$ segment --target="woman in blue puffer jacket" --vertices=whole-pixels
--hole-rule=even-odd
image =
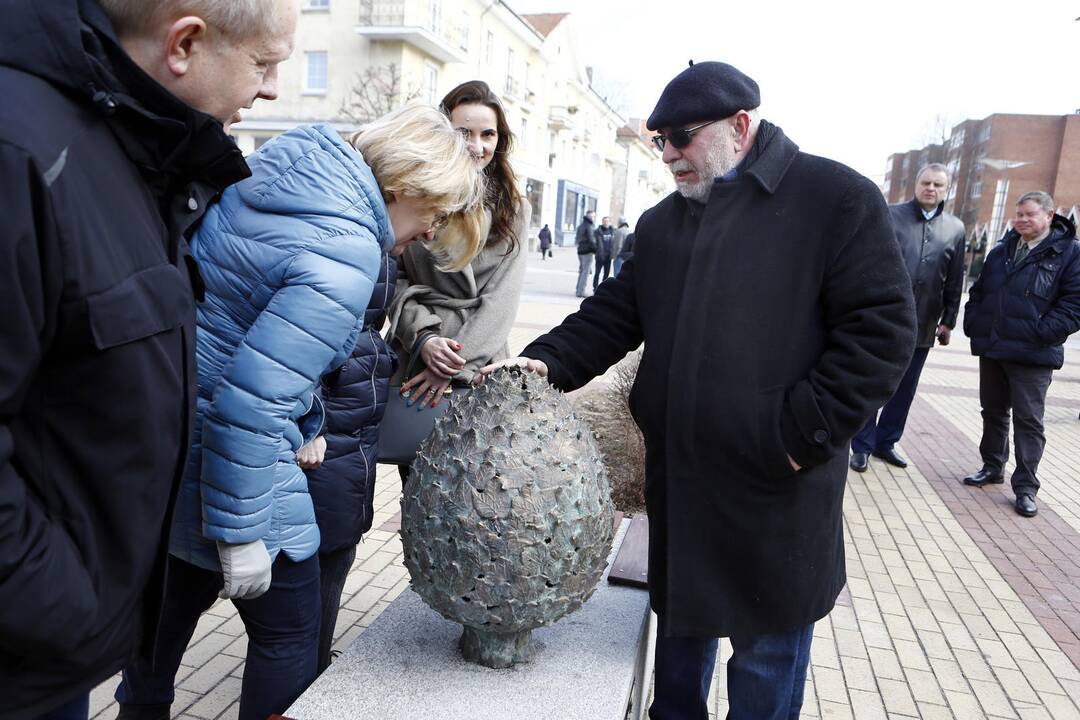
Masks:
[[[322,376],[349,358],[387,253],[397,256],[416,238],[431,240],[434,229],[451,213],[478,206],[484,187],[461,137],[435,108],[411,106],[376,120],[346,144],[330,126],[301,126],[264,145],[249,161],[252,177],[228,189],[206,216],[191,246],[207,288],[198,312],[199,387],[192,447],[176,504],[156,656],[131,663],[117,692],[122,717],[168,717],[176,672],[199,617],[219,595],[233,600],[247,629],[249,641],[239,718],[261,718],[284,711],[315,677],[319,613],[319,533],[305,477],[296,462],[296,452],[323,431],[324,413],[316,388]],[[473,247],[436,247],[450,263],[467,264],[479,242],[478,232]]]

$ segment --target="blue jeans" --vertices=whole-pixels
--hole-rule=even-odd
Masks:
[[[61,706],[41,715],[37,716],[34,720],[87,720],[89,712],[89,694],[87,693],[76,698]]]
[[[852,440],[851,445],[852,451],[858,453],[870,453],[876,450],[884,451],[892,449],[902,436],[909,411],[915,395],[921,373],[927,358],[930,348],[916,348],[903,378],[895,393],[881,410],[879,418],[875,413]]]
[[[728,720],[797,720],[802,706],[813,629],[811,625],[788,633],[750,636],[731,636],[733,654],[727,664]],[[649,712],[650,720],[708,720],[709,691],[715,664],[718,642],[716,638],[680,638],[659,636],[656,643],[654,700]]]
[[[263,720],[272,714],[283,713],[316,677],[320,614],[319,570],[318,554],[296,564],[281,552],[273,563],[271,588],[257,599],[233,601],[245,626],[249,641],[241,691],[239,714],[240,720]],[[154,658],[137,657],[125,669],[114,698],[123,705],[170,705],[174,698],[175,676],[201,614],[212,606],[223,583],[222,575],[199,567],[170,556],[166,576],[165,596]]]

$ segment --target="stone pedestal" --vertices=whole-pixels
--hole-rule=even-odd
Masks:
[[[648,594],[642,590],[608,584],[606,571],[594,595],[580,610],[549,627],[533,630],[536,652],[531,662],[502,670],[489,669],[462,659],[458,646],[462,627],[441,617],[409,589],[399,596],[293,705],[286,714],[297,720],[360,718],[375,720],[582,720],[623,720],[638,676],[648,674]],[[615,540],[614,558],[629,522],[625,520]],[[635,693],[635,704],[639,704],[640,691]]]

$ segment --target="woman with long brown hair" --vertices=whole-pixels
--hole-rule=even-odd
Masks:
[[[391,308],[390,340],[400,359],[395,381],[402,383],[402,393],[420,410],[436,406],[451,389],[452,383],[467,384],[482,366],[509,357],[508,338],[517,310],[526,266],[526,255],[522,250],[529,217],[529,206],[517,189],[517,180],[509,159],[515,141],[498,98],[483,81],[470,81],[457,86],[442,100],[441,109],[464,136],[477,167],[482,169],[487,185],[482,221],[483,246],[469,266],[455,273],[442,270],[440,258],[420,243],[407,249],[401,260],[397,293]],[[469,232],[453,220],[440,233]]]

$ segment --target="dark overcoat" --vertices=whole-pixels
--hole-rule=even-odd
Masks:
[[[757,159],[732,182],[715,184],[706,206],[673,194],[645,213],[637,225],[634,256],[556,329],[532,343],[522,354],[547,362],[553,383],[565,391],[582,386],[644,341],[644,354],[629,402],[646,442],[646,498],[650,519],[650,593],[665,635],[714,636],[790,631],[828,614],[845,582],[842,511],[849,441],[873,411],[890,397],[906,368],[914,348],[915,320],[911,288],[880,192],[870,181],[838,163],[803,153],[776,128],[763,122],[758,136]],[[803,468],[797,472],[789,465],[789,455]]]
[[[101,9],[88,0],[0,1],[0,188],[0,306],[4,315],[0,327],[0,718],[35,717],[108,679],[125,665],[140,640],[153,641],[160,610],[170,517],[187,450],[195,393],[195,299],[201,283],[185,241],[209,202],[223,187],[250,174],[245,161],[216,119],[189,108],[142,72],[121,50]]]

